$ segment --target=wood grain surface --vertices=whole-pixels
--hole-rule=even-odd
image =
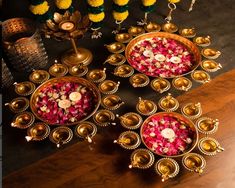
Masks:
[[[160,177],[154,172],[153,168],[145,170],[134,169],[132,170],[128,169],[129,157],[131,152],[120,148],[111,142],[118,135],[112,127],[107,128],[106,132],[99,133],[95,138],[95,144],[90,149],[86,142],[79,142],[70,146],[26,167],[7,176],[3,180],[3,187],[8,188],[52,188],[57,187],[62,188],[66,187],[87,188],[119,188],[123,187],[134,188],[161,187],[166,188],[170,187],[179,188],[192,188],[196,187],[217,188],[228,188],[235,187],[235,162],[234,158],[235,154],[235,69],[216,78],[209,83],[195,89],[179,97],[180,104],[191,102],[201,102],[203,110],[203,116],[218,118],[220,121],[219,130],[213,135],[221,144],[225,148],[224,152],[212,157],[205,157],[207,161],[206,169],[202,176],[189,172],[181,166],[181,170],[177,177],[164,183],[160,182]]]

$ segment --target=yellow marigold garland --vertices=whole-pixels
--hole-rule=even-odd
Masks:
[[[113,2],[117,5],[122,6],[128,4],[129,0],[113,0]]]
[[[168,0],[169,3],[179,3],[181,1],[179,0]]]
[[[105,15],[104,12],[100,12],[102,13],[96,14],[89,13],[88,15],[89,19],[93,22],[100,22],[104,19]]]
[[[113,11],[113,16],[115,20],[119,21],[123,21],[127,18],[129,14],[128,10],[124,12],[119,12]]]
[[[33,6],[35,5],[30,5],[29,9],[30,9],[31,12],[35,15],[42,15],[46,13],[49,9],[49,6],[47,1],[45,1],[41,4],[37,5]]]
[[[55,2],[56,6],[60,9],[67,9],[71,6],[72,2],[72,0],[56,0]]]
[[[104,4],[104,0],[87,0],[87,2],[90,6],[95,7],[96,7],[100,6]]]
[[[155,2],[156,4],[156,0],[142,0],[142,4],[145,6],[150,6],[154,4]]]

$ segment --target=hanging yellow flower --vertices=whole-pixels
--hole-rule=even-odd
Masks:
[[[169,3],[176,3],[180,2],[180,0],[168,0]]]
[[[129,14],[128,10],[124,12],[119,12],[113,11],[113,15],[114,19],[118,21],[122,21],[126,19],[127,18]]]
[[[44,1],[44,2],[38,5],[33,6],[35,5],[30,5],[29,9],[30,9],[31,12],[35,15],[42,15],[46,13],[49,9],[49,6],[47,1]]]
[[[55,2],[56,6],[60,9],[67,9],[71,6],[72,2],[72,0],[56,0]]]
[[[142,0],[142,4],[145,6],[150,6],[154,4],[155,2],[156,4],[156,0]]]
[[[129,0],[113,0],[113,2],[117,5],[122,6],[128,4]]]
[[[96,7],[100,6],[104,4],[104,0],[87,0],[87,2],[90,6],[95,7]]]
[[[91,20],[93,22],[100,22],[104,19],[105,15],[104,12],[102,12],[98,14],[94,14],[90,13],[88,14],[89,20]]]

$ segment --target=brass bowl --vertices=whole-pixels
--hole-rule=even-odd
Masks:
[[[144,87],[148,85],[150,81],[149,77],[144,74],[138,73],[139,74],[135,74],[130,77],[129,82],[130,82],[132,86],[136,88],[137,87]]]
[[[36,123],[31,126],[27,129],[27,136],[25,137],[28,142],[31,141],[40,141],[48,137],[50,133],[50,128],[47,124],[42,122],[37,122],[39,123]]]
[[[116,92],[118,89],[120,84],[119,80],[117,83],[111,80],[106,80],[102,82],[101,82],[98,87],[101,93],[106,94],[112,94]]]
[[[121,125],[125,128],[132,130],[137,129],[139,128],[143,121],[142,117],[138,114],[133,112],[128,112],[130,113],[127,113],[119,117]]]
[[[162,30],[166,32],[173,33],[178,31],[178,27],[174,24],[172,23],[166,23],[162,25]]]
[[[162,93],[170,89],[171,85],[169,81],[163,78],[156,78],[150,82],[152,83],[150,84],[152,89],[157,92]]]
[[[179,172],[179,166],[177,162],[173,159],[169,158],[163,158],[159,160],[158,160],[156,164],[155,165],[155,169],[158,175],[159,174],[162,178],[162,182],[164,182],[170,178],[172,178],[176,176]]]
[[[109,52],[114,53],[122,53],[125,49],[125,45],[122,43],[119,42],[115,42],[108,45],[105,45],[106,49],[107,48]]]
[[[25,129],[32,125],[34,123],[35,119],[34,115],[30,112],[22,112],[18,114],[14,117],[12,124],[11,122],[11,126],[14,127],[22,129]]]
[[[131,160],[131,165],[130,163],[129,168],[136,168],[145,169],[150,168],[153,164],[155,159],[153,153],[151,152],[147,149],[138,149],[136,150],[132,153],[130,158]]]
[[[143,28],[138,26],[132,26],[128,29],[128,33],[133,36],[137,36],[144,33],[145,32]]]
[[[116,123],[114,123],[115,119],[115,115],[113,114],[114,113],[108,110],[100,110],[96,112],[93,117],[94,122],[100,126],[104,126],[103,127],[110,125],[116,125]]]
[[[204,69],[206,71],[210,72],[214,72],[222,68],[222,65],[221,64],[216,62],[212,60],[205,60],[201,62],[201,66],[203,70]]]
[[[139,96],[139,101],[136,106],[136,110],[141,114],[147,116],[154,114],[157,110],[157,106],[153,101],[149,100],[144,100],[140,97]]]
[[[5,103],[5,106],[9,106],[9,108],[12,112],[17,113],[25,111],[29,106],[29,100],[27,98],[23,97],[18,97],[14,99],[9,103]]]
[[[206,48],[202,50],[201,53],[205,58],[212,59],[217,59],[221,54],[221,52],[215,49],[211,48]]]
[[[90,143],[94,142],[92,141],[92,137],[97,133],[97,129],[96,125],[90,122],[86,121],[79,123],[75,128],[75,134],[79,137],[85,139]]]
[[[104,81],[106,77],[106,68],[102,69],[96,69],[89,71],[86,75],[87,79],[95,83],[98,83]]]
[[[198,131],[204,134],[211,134],[215,133],[218,129],[219,121],[218,119],[213,120],[212,118],[206,117],[202,117],[196,121],[196,125],[198,129]]]
[[[117,42],[126,43],[128,43],[132,38],[132,36],[128,33],[118,33],[117,35],[116,33],[115,39]]]
[[[206,160],[200,155],[196,153],[189,153],[185,155],[182,159],[183,166],[188,170],[191,171],[195,171],[193,172],[199,173],[199,175],[203,173],[203,169],[205,168],[206,164]]]
[[[88,71],[88,68],[85,66],[75,65],[71,67],[69,67],[69,71],[70,75],[75,76],[81,77],[85,75]]]
[[[210,81],[210,75],[206,72],[202,70],[197,70],[191,73],[191,75],[192,79],[197,82],[202,83],[206,83]]]
[[[178,78],[174,78],[172,81],[172,85],[178,90],[187,91],[192,87],[192,81],[185,77],[176,77]]]
[[[195,119],[201,116],[202,112],[201,104],[199,102],[197,103],[188,103],[182,107],[181,111],[183,115],[191,119]]]
[[[50,76],[48,72],[44,70],[35,70],[30,74],[29,79],[30,81],[37,84],[40,84],[46,81],[50,78]]]
[[[206,47],[210,45],[211,43],[210,36],[203,37],[199,36],[201,37],[197,37],[193,39],[193,42],[197,45],[202,47]]]
[[[179,29],[179,34],[184,37],[188,38],[192,38],[195,37],[196,33],[195,28],[185,28],[180,30]]]
[[[115,110],[119,108],[120,106],[124,104],[124,103],[119,96],[115,95],[108,95],[104,97],[101,100],[101,106],[105,108],[106,109],[111,110]]]
[[[136,149],[141,144],[141,140],[138,134],[132,131],[128,131],[121,133],[118,139],[113,141],[115,142],[113,143],[117,143],[118,144],[125,149]]]
[[[177,99],[173,97],[172,96],[169,92],[168,95],[164,97],[161,98],[158,103],[160,108],[165,111],[168,112],[176,111],[178,109],[179,105],[179,103]]]
[[[159,32],[161,30],[161,26],[155,23],[149,22],[148,24],[144,26],[144,29],[148,32]]]
[[[198,145],[199,150],[204,154],[207,155],[211,156],[221,152],[224,151],[224,147],[223,149],[218,142],[218,141],[213,138],[207,137],[203,137],[205,138],[200,139]]]
[[[73,133],[71,129],[67,127],[61,126],[59,127],[58,127],[52,130],[49,137],[51,141],[52,142],[56,144],[57,148],[59,148],[63,145],[66,144],[71,141],[72,137],[73,137]]]
[[[27,96],[33,93],[33,92],[36,88],[35,84],[31,83],[33,82],[26,81],[24,82],[19,83],[15,82],[14,84],[15,88],[15,92],[19,95],[23,96]]]
[[[68,67],[66,65],[62,64],[56,64],[52,65],[49,69],[50,76],[51,75],[55,77],[61,77],[65,76],[68,72]]]
[[[134,72],[134,70],[131,66],[127,65],[121,65],[119,66],[114,69],[114,75],[121,77],[130,77]]]
[[[46,123],[50,124],[48,121],[40,117],[40,116],[37,111],[36,105],[39,93],[45,88],[59,82],[60,83],[67,82],[71,82],[78,83],[90,89],[92,92],[94,99],[95,102],[94,109],[92,112],[82,119],[76,122],[63,124],[65,126],[75,125],[79,123],[80,122],[84,121],[87,119],[88,119],[96,112],[100,105],[101,95],[97,87],[92,83],[85,79],[73,76],[67,76],[63,77],[55,78],[50,79],[39,86],[32,95],[30,99],[30,106],[31,110],[36,117],[42,121],[46,122]],[[54,124],[57,125],[62,125],[60,124]]]
[[[122,54],[112,54],[109,56],[108,57],[104,63],[104,65],[107,61],[110,65],[117,66],[124,64],[126,61],[125,55],[124,57]]]

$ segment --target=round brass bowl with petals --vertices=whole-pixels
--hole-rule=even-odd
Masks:
[[[119,117],[121,125],[125,128],[132,130],[137,129],[139,128],[143,121],[142,117],[138,114],[133,112],[128,112],[130,113],[127,113]]]
[[[151,88],[155,91],[161,93],[162,93],[170,89],[171,85],[169,81],[167,79],[161,78],[155,78],[155,79],[151,81]]]
[[[141,140],[138,134],[132,131],[126,131],[122,133],[121,133],[118,139],[113,141],[115,142],[113,143],[117,143],[118,144],[125,149],[135,149],[140,145],[141,141]]]
[[[131,165],[130,163],[129,168],[136,168],[145,169],[150,168],[153,164],[155,159],[153,153],[151,152],[147,149],[138,149],[136,150],[132,153],[130,158],[131,160]]]
[[[128,33],[133,36],[137,36],[142,34],[146,31],[141,27],[137,26],[132,26],[128,29]]]
[[[96,132],[97,134],[97,129],[96,125],[90,122],[86,121],[79,123],[75,128],[75,134],[79,137],[85,139],[90,143],[92,143],[92,137],[95,136]]]
[[[173,33],[179,30],[178,29],[178,28],[175,24],[171,23],[166,23],[162,25],[162,30],[166,32]]]
[[[104,81],[106,77],[106,68],[102,69],[96,69],[89,71],[86,75],[87,79],[95,83],[98,83]]]
[[[192,79],[197,82],[202,83],[206,83],[210,81],[210,75],[206,72],[202,70],[197,70],[191,73],[191,75]]]
[[[164,182],[170,178],[172,178],[176,176],[179,172],[179,166],[177,162],[173,159],[169,158],[163,158],[159,160],[158,160],[155,165],[155,169],[158,175],[159,174],[162,178],[162,182]]]
[[[202,174],[203,172],[204,167],[205,169],[206,164],[206,160],[200,155],[196,153],[189,153],[185,155],[184,155],[182,159],[183,166],[187,169],[187,170],[196,172],[197,173]]]
[[[165,111],[168,112],[176,111],[178,109],[179,105],[179,103],[177,99],[173,97],[172,96],[169,92],[168,95],[164,97],[163,97],[159,100],[159,104],[158,102],[160,108]]]
[[[148,85],[150,81],[149,77],[144,74],[138,73],[139,74],[135,74],[130,77],[129,81],[133,87],[144,87]]]
[[[103,127],[110,125],[116,125],[115,121],[114,123],[115,117],[114,113],[108,110],[100,110],[96,112],[93,117],[94,122],[100,126],[104,126]]]
[[[106,109],[111,110],[115,110],[119,108],[120,106],[124,104],[124,103],[118,95],[108,95],[104,97],[101,100],[101,106],[105,108]]]
[[[221,152],[224,151],[224,148],[222,148],[216,139],[208,137],[203,137],[205,138],[200,139],[198,145],[199,150],[204,154],[207,155],[211,156]]]
[[[117,35],[116,33],[115,39],[117,42],[126,43],[128,43],[132,38],[132,36],[128,33],[118,33]]]
[[[19,83],[15,82],[14,84],[15,88],[15,92],[19,95],[23,96],[27,96],[33,93],[33,92],[36,88],[35,84],[31,83],[33,82],[26,81],[25,82],[21,82]]]
[[[117,67],[114,69],[114,75],[121,77],[129,77],[134,73],[134,69],[129,65],[121,65]]]
[[[111,80],[106,80],[102,82],[101,82],[98,87],[101,93],[106,94],[111,94],[115,93],[118,89],[120,84],[120,82],[115,82]]]
[[[76,76],[81,77],[85,75],[88,71],[88,68],[85,66],[73,65],[75,66],[69,67],[69,72],[72,76]]]
[[[50,133],[50,128],[47,124],[42,122],[37,122],[39,123],[36,123],[31,126],[27,129],[27,136],[25,137],[28,142],[31,141],[40,141],[48,137]]]
[[[52,76],[57,77],[61,77],[65,76],[68,72],[68,67],[66,65],[57,63],[53,65],[49,68],[49,72]]]
[[[125,49],[125,45],[123,43],[119,42],[115,42],[108,45],[105,45],[105,46],[108,50],[109,52],[114,53],[122,53]]]
[[[180,35],[187,38],[191,38],[195,37],[196,33],[195,28],[186,28],[179,30]]]
[[[198,131],[204,134],[211,134],[215,133],[218,129],[219,121],[218,119],[214,119],[207,117],[203,117],[199,118],[196,122],[196,125],[198,129]]]
[[[43,70],[35,70],[30,74],[29,79],[30,81],[37,84],[40,84],[46,81],[50,78],[50,75],[47,71]]]
[[[203,70],[204,69],[206,71],[210,72],[214,72],[222,68],[222,65],[221,64],[216,62],[212,60],[205,60],[201,62],[201,66]]]
[[[189,103],[183,106],[181,109],[182,114],[187,117],[191,119],[195,119],[201,116],[202,112],[201,104],[199,102],[197,103]]]
[[[124,64],[126,61],[125,55],[124,57],[122,54],[112,54],[109,56],[108,57],[105,61],[104,63],[108,62],[110,64],[114,66],[118,66]]]
[[[211,48],[204,48],[206,49],[202,49],[201,53],[205,58],[212,59],[217,59],[221,54],[221,52],[215,49]]]
[[[155,23],[149,22],[148,24],[144,26],[144,29],[148,32],[159,32],[161,30],[161,26]]]
[[[196,45],[203,47],[206,47],[210,45],[211,43],[210,36],[202,37],[201,36],[194,38],[193,41]]]
[[[72,137],[73,137],[73,133],[71,129],[67,127],[61,126],[59,127],[58,127],[52,130],[49,137],[51,141],[52,142],[56,144],[57,148],[59,148],[63,145],[66,144],[71,141]]]
[[[141,114],[147,116],[154,114],[157,110],[157,106],[153,101],[149,100],[145,100],[140,97],[139,96],[139,101],[136,106],[136,110]]]
[[[188,91],[192,86],[192,81],[185,77],[177,77],[172,80],[172,84],[177,90]]]
[[[35,119],[34,115],[30,112],[22,112],[18,114],[14,117],[14,118],[11,124],[12,127],[15,127],[21,129],[25,129],[29,127],[34,123]]]
[[[29,100],[27,98],[23,97],[18,97],[14,99],[10,102],[9,103],[5,103],[5,106],[9,106],[9,108],[12,112],[17,113],[25,111],[29,106]]]

